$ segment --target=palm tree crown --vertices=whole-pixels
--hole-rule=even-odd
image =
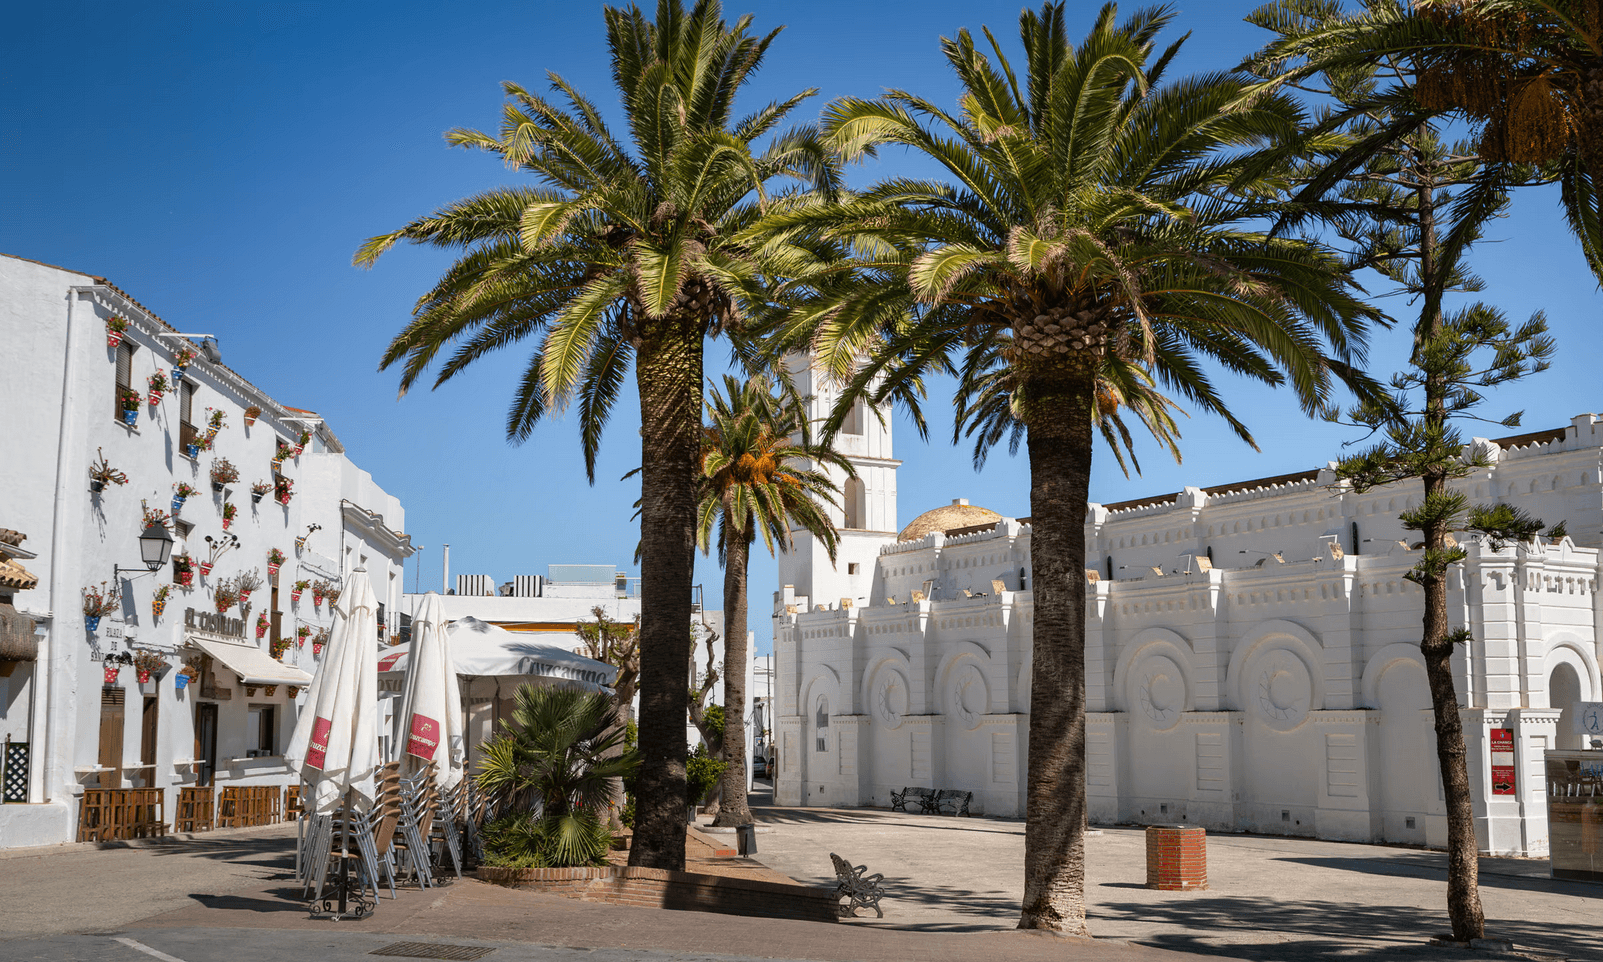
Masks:
[[[749,545],[760,535],[768,552],[787,551],[793,545],[793,530],[804,530],[821,541],[832,561],[839,537],[824,508],[835,505],[836,483],[819,465],[835,466],[850,476],[856,474],[849,461],[828,446],[812,443],[804,407],[799,399],[785,394],[776,396],[768,378],[760,376],[744,381],[726,374],[722,393],[715,387],[707,404],[701,459],[703,486],[698,508],[697,541],[703,553],[712,549],[715,523],[718,530],[717,550],[722,560],[729,538],[740,537]]]

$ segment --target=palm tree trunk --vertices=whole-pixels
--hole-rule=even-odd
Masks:
[[[743,528],[725,523],[725,564],[723,598],[725,622],[724,705],[723,754],[726,766],[721,776],[719,813],[713,824],[717,826],[731,826],[752,823],[746,792],[745,687],[745,669],[748,656],[747,633],[748,608],[747,585],[750,543]]]
[[[694,546],[695,477],[702,401],[702,338],[696,329],[664,321],[638,346],[636,371],[642,422],[641,589],[639,769],[636,781],[635,829],[629,858],[630,865],[683,871],[685,865],[687,720],[688,694],[685,675],[690,656]]]
[[[1085,743],[1086,730],[1084,524],[1092,459],[1092,404],[1094,378],[1088,366],[1072,374],[1034,381],[1027,418],[1031,487],[1031,559],[1034,612],[1025,843],[1025,888],[1019,928],[1055,930],[1088,935],[1085,923],[1085,870],[1084,833],[1086,817]]]

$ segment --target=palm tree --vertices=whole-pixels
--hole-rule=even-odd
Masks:
[[[827,466],[855,475],[850,462],[830,448],[810,442],[810,427],[802,402],[789,390],[776,395],[767,377],[757,376],[743,382],[726,374],[723,394],[714,388],[706,407],[708,423],[704,426],[701,459],[702,486],[697,519],[697,541],[703,553],[710,551],[716,526],[717,550],[724,569],[725,658],[722,751],[726,766],[721,776],[721,801],[715,825],[742,825],[753,821],[746,797],[745,672],[747,654],[747,582],[750,548],[760,534],[767,551],[787,551],[793,544],[793,531],[802,530],[819,539],[833,562],[839,537],[823,506],[835,506],[835,486]]]
[[[400,240],[466,251],[417,303],[412,321],[390,344],[381,367],[401,363],[403,394],[452,345],[433,383],[438,386],[487,354],[529,338],[537,339],[507,415],[508,439],[525,440],[545,413],[577,399],[583,451],[592,482],[597,446],[632,360],[640,402],[642,485],[641,753],[632,864],[677,870],[684,867],[685,665],[688,659],[704,338],[724,333],[734,336],[774,296],[766,278],[795,274],[800,248],[751,242],[750,227],[775,199],[770,190],[783,177],[828,190],[833,175],[826,157],[806,127],[773,136],[760,152],[753,144],[768,135],[811,90],[734,119],[734,94],[760,64],[778,30],[759,38],[749,34],[750,16],[725,24],[717,0],[699,0],[688,13],[678,0],[660,0],[653,22],[636,6],[604,10],[613,77],[628,121],[628,145],[612,133],[596,106],[554,73],[549,79],[561,106],[510,83],[499,135],[453,129],[447,141],[487,151],[534,177],[537,185],[500,188],[451,205],[364,244],[355,261],[366,266]]]
[[[501,833],[508,848],[522,849],[550,866],[588,864],[605,853],[611,835],[601,815],[615,798],[614,783],[632,772],[638,763],[637,752],[625,746],[625,733],[615,706],[607,695],[564,688],[523,685],[516,692],[516,707],[496,737],[484,747],[478,781],[498,809],[512,818]]]
[[[1526,178],[1519,165],[1536,164],[1560,181],[1562,207],[1596,277],[1603,278],[1603,88],[1603,5],[1594,0],[1371,0],[1353,17],[1332,17],[1327,5],[1314,0],[1287,3],[1282,19],[1319,18],[1322,29],[1291,32],[1253,56],[1254,62],[1282,67],[1254,91],[1292,84],[1322,73],[1369,69],[1388,60],[1405,59],[1418,74],[1411,117],[1397,111],[1392,127],[1360,141],[1304,194],[1311,198],[1334,186],[1385,144],[1434,115],[1456,113],[1480,130],[1476,153],[1489,163],[1473,196],[1484,195],[1483,205]],[[1337,113],[1331,124],[1345,123],[1366,106]]]
[[[1274,94],[1227,112],[1242,84],[1220,73],[1160,84],[1178,43],[1157,52],[1154,39],[1173,17],[1167,10],[1143,11],[1121,22],[1113,4],[1102,8],[1082,45],[1069,43],[1062,4],[1049,3],[1019,18],[1026,70],[1021,78],[988,30],[989,55],[964,31],[941,45],[964,90],[956,114],[909,92],[893,91],[877,101],[844,99],[826,110],[825,134],[846,160],[890,145],[908,146],[939,165],[953,181],[893,179],[831,207],[816,204],[772,217],[773,230],[817,233],[854,249],[859,264],[820,284],[815,305],[796,313],[775,339],[789,347],[807,344],[846,387],[826,429],[837,427],[856,398],[895,400],[916,411],[919,377],[944,367],[964,373],[967,416],[983,447],[1022,423],[1031,473],[1034,628],[1024,895],[1020,927],[1084,931],[1085,717],[1085,589],[1083,521],[1087,510],[1094,427],[1129,396],[1149,415],[1167,413],[1158,388],[1226,419],[1249,441],[1202,367],[1204,360],[1269,385],[1289,382],[1306,412],[1322,410],[1331,402],[1333,374],[1364,382],[1348,365],[1362,355],[1369,311],[1355,299],[1337,258],[1303,239],[1267,236],[1248,225],[1268,213],[1283,163],[1262,145],[1298,134],[1302,117],[1293,103]]]

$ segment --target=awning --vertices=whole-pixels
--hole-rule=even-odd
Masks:
[[[220,662],[236,674],[244,685],[310,685],[313,676],[298,668],[281,663],[254,645],[225,642],[188,635],[187,642]]]

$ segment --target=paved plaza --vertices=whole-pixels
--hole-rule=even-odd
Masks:
[[[309,920],[292,884],[293,828],[282,826],[115,847],[75,845],[49,851],[0,853],[0,891],[7,912],[0,930],[0,960],[140,962],[250,962],[273,959],[355,960],[405,941],[490,947],[489,962],[584,960],[588,962],[776,959],[884,962],[985,959],[1150,961],[1204,957],[1258,960],[1388,959],[1479,960],[1490,956],[1429,947],[1427,936],[1444,928],[1442,856],[1418,850],[1243,836],[1209,838],[1210,890],[1186,894],[1145,890],[1142,831],[1108,827],[1088,840],[1093,941],[1015,932],[1023,845],[1023,822],[895,814],[876,810],[782,809],[759,805],[755,811],[773,830],[759,834],[759,858],[768,868],[804,882],[827,884],[831,850],[887,876],[886,916],[838,925],[736,917],[590,903],[484,885],[473,880],[381,901],[374,917],[357,923]],[[1542,862],[1485,859],[1481,872],[1489,935],[1511,939],[1527,957],[1603,960],[1603,887],[1547,880]]]

